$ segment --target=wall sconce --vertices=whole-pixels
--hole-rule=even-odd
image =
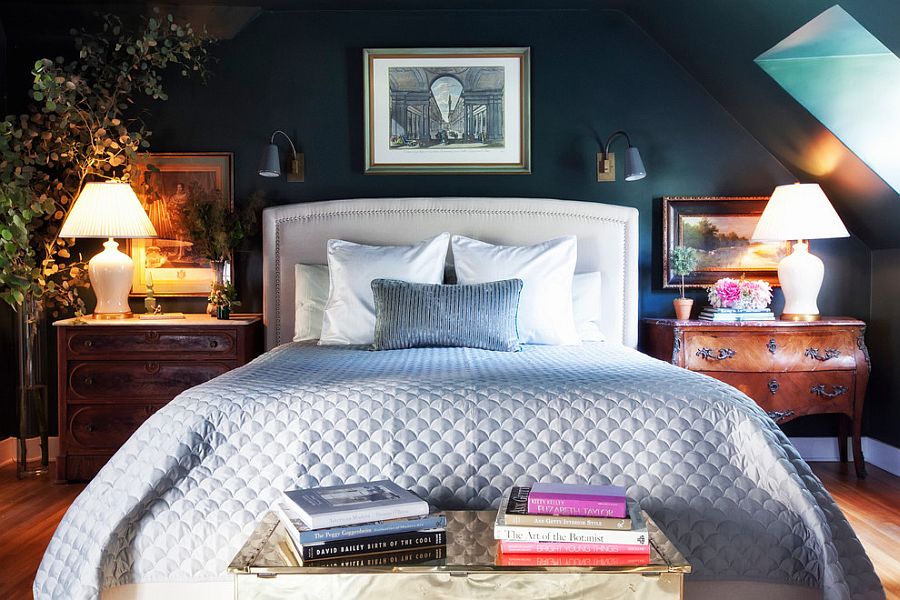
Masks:
[[[303,182],[305,173],[304,164],[304,153],[297,153],[294,145],[291,139],[287,134],[280,130],[276,130],[272,135],[269,143],[266,147],[262,156],[258,172],[260,176],[267,177],[281,177],[281,164],[279,151],[277,146],[274,141],[277,134],[280,134],[287,139],[291,147],[292,157],[289,163],[289,168],[286,178],[288,182]]]
[[[597,153],[597,182],[615,181],[615,155],[609,152],[610,144],[618,137],[624,137],[628,145],[625,155],[624,166],[624,181],[635,181],[646,177],[646,172],[638,149],[631,144],[629,136],[623,131],[617,131],[611,135],[601,151]]]

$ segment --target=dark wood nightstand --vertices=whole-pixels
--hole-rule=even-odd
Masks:
[[[228,320],[218,320],[205,315],[185,315],[186,319],[98,321],[86,317],[80,325],[73,318],[56,322],[58,342],[59,454],[57,461],[57,479],[63,481],[90,480],[114,453],[147,418],[181,392],[249,362],[262,351],[262,322],[259,315],[235,316]]]
[[[839,414],[839,450],[841,461],[846,463],[848,430],[852,428],[853,455],[857,476],[863,478],[866,474],[861,445],[861,416],[871,366],[864,339],[865,323],[854,319],[835,317],[812,322],[774,321],[734,322],[684,321],[669,319],[644,319],[646,351],[650,355],[678,366],[714,377],[741,390],[761,406],[776,423],[783,423],[803,415],[830,413]]]

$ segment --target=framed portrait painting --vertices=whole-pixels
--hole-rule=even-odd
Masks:
[[[233,155],[229,153],[148,153],[132,166],[132,186],[140,199],[158,234],[158,238],[145,240],[132,240],[129,250],[135,266],[131,295],[145,296],[148,282],[152,281],[155,296],[207,296],[214,278],[210,261],[194,250],[187,219],[187,207],[199,198],[214,195],[233,205]]]
[[[450,48],[446,49],[364,49],[365,113],[365,173],[531,173],[530,122],[530,48]]]
[[[707,287],[722,277],[762,279],[774,286],[778,285],[777,269],[779,261],[790,252],[790,244],[783,242],[752,242],[752,234],[768,201],[768,196],[747,197],[663,197],[663,288],[678,288],[681,279],[670,270],[669,257],[675,246],[688,246],[698,250],[699,264],[695,272],[685,277],[686,287]]]

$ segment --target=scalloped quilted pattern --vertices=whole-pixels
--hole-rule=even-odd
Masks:
[[[226,566],[282,489],[386,478],[408,487],[441,508],[494,508],[509,487],[535,481],[610,483],[626,486],[691,563],[697,579],[747,579],[823,587],[825,599],[885,597],[869,559],[843,515],[782,433],[750,399],[729,386],[608,342],[572,347],[530,346],[513,355],[458,347],[374,352],[358,348],[287,344],[234,371],[184,393],[145,422],[73,503],[48,547],[33,587],[37,598],[97,599],[100,589],[127,583],[227,578]]]

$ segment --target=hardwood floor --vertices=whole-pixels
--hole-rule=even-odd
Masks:
[[[39,563],[53,532],[70,504],[85,486],[80,484],[55,485],[47,477],[35,480],[17,480],[14,463],[0,467],[0,598],[7,600],[23,600],[32,598],[31,587]]]
[[[23,600],[31,598],[31,584],[43,553],[55,528],[70,504],[85,485],[55,485],[47,479],[16,481],[14,464],[0,467],[0,598],[7,600]],[[866,480],[857,480],[850,467],[836,463],[813,463],[813,469],[844,512],[871,558],[882,581],[889,599],[900,600],[900,478],[868,464],[869,476]]]
[[[867,463],[868,477],[863,481],[854,476],[852,466],[839,463],[811,463],[812,469],[841,508],[873,562],[889,599],[900,600],[900,478]]]

